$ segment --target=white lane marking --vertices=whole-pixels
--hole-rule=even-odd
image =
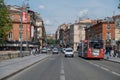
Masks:
[[[63,62],[61,64],[61,69],[64,69]]]
[[[107,71],[111,71],[110,70],[104,67],[99,67],[102,69]]]
[[[60,74],[63,75],[65,74],[64,70],[62,69],[61,68]]]
[[[120,74],[113,71],[112,72],[112,73],[118,76],[120,76]]]
[[[88,62],[88,63],[100,68],[106,71],[110,72],[115,75],[120,76],[120,73],[115,72],[111,70],[100,65],[96,64],[92,62],[87,61],[83,60],[86,62]]]
[[[65,74],[64,69],[63,60],[61,61],[61,65],[60,76],[60,80],[65,80]]]
[[[60,80],[65,80],[65,76],[63,75],[61,75],[60,78]]]

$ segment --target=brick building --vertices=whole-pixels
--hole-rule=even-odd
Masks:
[[[16,6],[7,5],[7,7],[9,11],[11,20],[12,20],[12,28],[8,35],[8,40],[3,43],[1,47],[0,45],[0,48],[4,49],[5,48],[12,50],[14,49],[17,50],[15,49],[19,50],[21,47],[22,45],[22,49],[25,50],[29,50],[31,48],[35,47],[42,48],[43,42],[44,44],[46,34],[42,18],[40,16],[38,13],[31,10],[28,10],[26,6],[21,6],[23,7],[18,6],[14,5]]]
[[[8,6],[10,14],[10,18],[12,19],[12,29],[9,33],[8,40],[11,41],[20,41],[20,36],[24,42],[25,41],[28,40],[29,42],[31,38],[30,37],[31,32],[30,31],[30,14],[29,13],[25,14],[27,15],[27,21],[25,22],[21,22],[22,12],[21,13],[22,9],[21,7],[13,6],[15,7],[11,6]]]
[[[98,20],[96,24],[93,25],[88,28],[84,29],[86,30],[86,39],[93,39],[104,40],[106,44],[107,45],[111,45],[112,40],[115,40],[115,25],[113,20],[111,19],[113,18],[109,18],[102,20]]]

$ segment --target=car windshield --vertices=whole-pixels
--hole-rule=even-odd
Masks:
[[[66,52],[72,52],[74,50],[66,50]]]

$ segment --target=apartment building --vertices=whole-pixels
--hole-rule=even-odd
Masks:
[[[12,20],[12,29],[9,33],[8,37],[8,41],[5,43],[5,47],[6,46],[12,49],[16,48],[19,49],[21,45],[23,50],[28,47],[28,48],[33,47],[41,47],[45,38],[44,39],[45,35],[45,30],[44,26],[43,21],[39,14],[31,10],[26,10],[28,9],[24,6],[22,7],[18,6],[14,5],[16,6],[7,5],[8,11],[9,9],[10,17]],[[21,44],[22,41],[22,46]]]
[[[70,42],[73,46],[74,51],[78,50],[77,49],[77,47],[81,40],[85,40],[85,34],[86,36],[85,32],[85,28],[90,26],[92,22],[92,20],[88,19],[82,19],[76,22],[70,26]]]
[[[114,22],[112,18],[108,17],[109,18],[106,18],[102,20],[98,20],[96,24],[92,25],[88,28],[85,29],[86,33],[86,39],[90,40],[95,39],[100,40],[104,40],[105,41],[105,45],[111,45],[111,43],[114,39],[115,41],[115,26]]]

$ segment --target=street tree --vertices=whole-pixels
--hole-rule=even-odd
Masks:
[[[12,27],[12,20],[10,19],[10,15],[8,10],[4,2],[4,0],[0,0],[0,44],[7,39],[8,34]]]
[[[56,40],[52,39],[47,39],[47,44],[56,44]]]

